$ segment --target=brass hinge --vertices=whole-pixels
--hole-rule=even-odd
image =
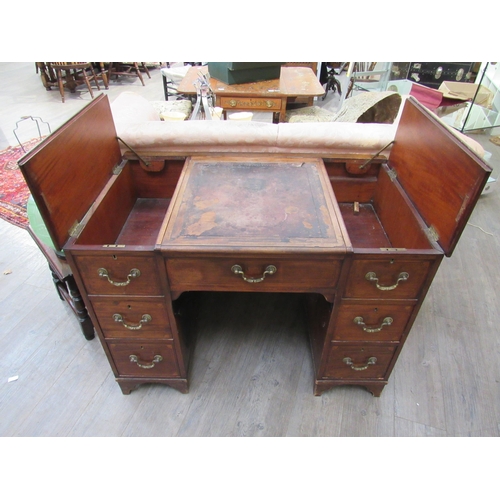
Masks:
[[[68,232],[69,236],[73,237],[74,238],[78,238],[84,229],[87,223],[93,214],[94,212],[94,205],[92,205],[89,210],[85,214],[80,222],[76,221],[75,221]]]
[[[433,226],[431,226],[426,229],[427,238],[428,237],[431,241],[436,242],[438,242],[439,238],[439,235],[435,227]]]
[[[113,175],[119,175],[127,162],[126,160],[122,160],[120,164],[115,165],[112,171]]]
[[[84,227],[84,224],[80,223],[82,222],[75,221],[73,225],[71,227],[69,231],[69,235],[74,238],[78,238],[80,235]]]

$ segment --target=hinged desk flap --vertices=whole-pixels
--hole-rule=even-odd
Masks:
[[[390,168],[395,170],[398,181],[422,217],[428,227],[432,227],[434,236],[447,256],[451,255],[479,196],[492,170],[450,131],[439,119],[412,98],[406,101],[388,162]]]
[[[19,165],[21,169],[54,243],[61,250],[69,237],[70,229],[81,221],[113,173],[113,168],[120,162],[121,156],[107,95],[100,95],[87,106],[20,160]]]

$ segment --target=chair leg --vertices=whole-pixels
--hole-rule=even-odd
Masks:
[[[89,79],[86,73],[86,71],[83,71],[83,77],[88,89],[92,99],[94,98],[93,92],[91,87]]]
[[[151,78],[150,73],[148,69],[146,64],[143,62],[141,62],[141,65],[147,75],[150,80]]]
[[[93,80],[95,83],[98,91],[100,91],[100,87],[98,81],[97,76],[91,64],[90,66],[90,70],[92,75],[91,80]]]
[[[106,90],[109,88],[108,81],[105,68],[104,65],[104,63],[100,62],[99,65],[100,75],[101,77]]]
[[[81,330],[84,336],[88,340],[92,340],[95,336],[94,327],[73,276],[69,276],[61,280],[49,264],[50,271],[52,275],[54,284],[60,299],[66,301],[71,308],[77,319],[80,325]]]
[[[91,340],[95,337],[93,324],[79,291],[73,276],[69,275],[65,280],[66,285],[71,299],[71,305],[74,312],[77,317],[80,324],[80,327],[84,336],[87,340]]]
[[[64,91],[64,85],[62,77],[62,71],[61,69],[57,69],[56,73],[57,75],[58,84],[62,100],[63,104],[65,102]]]
[[[134,62],[133,64],[136,71],[137,75],[139,78],[143,86],[145,86],[145,85],[141,72],[137,63],[138,62]]]

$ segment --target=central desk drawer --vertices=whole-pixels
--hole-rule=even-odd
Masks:
[[[247,97],[249,98],[231,97],[221,97],[220,104],[221,107],[228,110],[232,109],[251,109],[274,110],[276,111],[281,109],[281,99],[261,98],[253,97],[255,98]]]
[[[163,298],[138,298],[116,297],[104,297],[90,297],[92,304],[105,338],[144,338],[155,339],[160,338],[171,339],[172,336]]]
[[[200,290],[243,291],[258,291],[301,292],[330,289],[336,286],[340,272],[342,260],[302,260],[298,259],[290,260],[272,257],[266,258],[248,258],[235,256],[227,258],[206,258],[168,259],[166,263],[168,277],[171,289],[175,291]]]

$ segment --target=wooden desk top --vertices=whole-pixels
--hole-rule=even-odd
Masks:
[[[210,83],[213,93],[222,95],[227,94],[233,96],[240,94],[245,95],[251,94],[260,96],[277,97],[289,96],[290,97],[311,97],[323,95],[325,91],[313,71],[307,67],[282,67],[281,72],[280,79],[270,80],[241,84],[230,85],[210,77]],[[196,66],[190,68],[188,72],[179,85],[177,91],[183,94],[196,94],[196,89],[193,84],[198,78],[200,72],[204,74],[208,72],[208,66]]]
[[[230,250],[248,248],[271,248],[275,251],[298,249],[314,253],[345,253],[346,246],[337,205],[333,198],[324,166],[321,160],[312,160],[268,158],[256,160],[249,158],[234,159],[192,158],[187,165],[177,197],[172,200],[172,213],[161,245],[171,248],[188,247],[200,249],[207,247]]]

